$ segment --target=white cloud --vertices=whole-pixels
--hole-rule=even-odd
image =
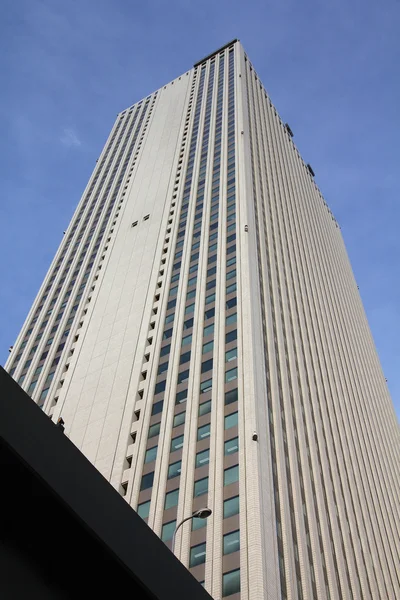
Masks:
[[[61,143],[65,146],[68,147],[77,147],[81,146],[81,141],[78,136],[76,132],[71,128],[64,128],[62,136],[60,138]]]

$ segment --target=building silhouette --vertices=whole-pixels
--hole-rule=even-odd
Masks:
[[[399,599],[400,459],[399,428],[338,224],[314,181],[313,167],[303,161],[294,143],[290,126],[282,121],[238,39],[195,64],[191,70],[119,114],[84,193],[7,363],[7,370],[54,421],[63,417],[66,434],[169,547],[176,525],[195,510],[207,506],[213,510],[211,518],[184,524],[176,536],[175,553],[215,599],[281,600]]]

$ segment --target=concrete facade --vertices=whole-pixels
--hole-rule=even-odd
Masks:
[[[7,363],[7,369],[53,419],[63,416],[67,435],[169,546],[174,524],[206,504],[214,512],[206,522],[180,528],[174,551],[215,599],[394,599],[400,597],[399,571],[399,429],[339,227],[294,144],[290,128],[283,123],[239,42],[234,41],[161,89],[119,115],[58,252]]]

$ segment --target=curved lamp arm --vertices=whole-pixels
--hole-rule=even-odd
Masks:
[[[181,521],[176,527],[173,534],[172,539],[171,549],[172,553],[174,553],[175,545],[175,540],[177,532],[182,525],[187,521],[192,519],[195,518],[196,515],[190,515]]]

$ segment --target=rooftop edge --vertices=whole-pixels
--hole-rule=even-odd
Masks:
[[[215,51],[206,56],[199,61],[194,64],[193,66],[194,68],[213,57],[215,55],[224,50],[229,46],[239,41],[238,37],[233,39]]]

